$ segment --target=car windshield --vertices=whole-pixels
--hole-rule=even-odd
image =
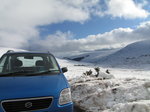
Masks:
[[[1,57],[0,62],[0,74],[1,76],[10,75],[29,75],[33,74],[33,75],[49,74],[53,74],[60,73],[60,71],[57,63],[55,59],[52,55],[48,54],[36,53],[11,53],[9,54],[5,54],[5,55]]]

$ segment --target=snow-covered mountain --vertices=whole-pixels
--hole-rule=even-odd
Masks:
[[[131,65],[129,66],[139,67],[139,68],[146,65],[147,67],[147,64],[150,64],[150,40],[145,40],[147,41],[141,41],[130,44],[118,51],[105,57],[99,59],[96,63],[108,66],[116,66],[114,67],[126,66],[127,64],[127,66]]]
[[[146,40],[144,41],[140,41],[130,44],[125,47],[121,49],[106,50],[102,51],[95,51],[88,53],[83,53],[85,54],[70,57],[67,59],[70,59],[82,62],[88,62],[101,65],[101,66],[108,67],[128,67],[129,65],[133,67],[134,68],[139,68],[148,67],[146,66],[150,64],[150,40]]]
[[[75,61],[86,62],[90,63],[88,62],[93,63],[94,63],[98,60],[103,57],[105,57],[119,50],[120,49],[101,49],[103,50],[98,50],[90,51],[82,52],[79,54],[71,56],[63,57],[66,59],[74,60]]]

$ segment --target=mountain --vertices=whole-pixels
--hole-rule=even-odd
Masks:
[[[130,44],[116,52],[109,55],[105,57],[100,58],[100,59],[95,63],[107,66],[118,66],[116,67],[120,66],[124,66],[128,65],[140,67],[139,66],[150,64],[150,40],[146,40],[144,41],[140,41]]]
[[[82,52],[78,55],[71,56],[65,57],[63,58],[65,59],[74,60],[75,61],[86,62],[93,63],[98,62],[96,61],[103,57],[105,57],[119,50],[120,49],[104,49],[100,50],[90,51]]]
[[[102,50],[94,51],[83,53],[79,55],[69,57],[66,59],[69,59],[82,62],[88,62],[100,65],[106,67],[128,67],[129,69],[129,65],[135,68],[137,68],[148,67],[150,64],[150,40],[143,40],[145,41],[140,41],[132,43],[123,48],[119,49]]]

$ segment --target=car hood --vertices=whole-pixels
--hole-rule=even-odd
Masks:
[[[55,75],[49,75],[35,76],[31,76],[13,77],[0,77],[0,99],[8,99],[21,98],[38,97],[49,96],[53,96],[54,98],[58,98],[62,89],[67,87],[68,86],[63,74],[59,74]]]

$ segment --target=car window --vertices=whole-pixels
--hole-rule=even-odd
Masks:
[[[23,56],[18,56],[17,59],[21,61],[22,61],[23,65],[22,63],[22,67],[32,67],[36,66],[36,62],[40,60],[43,61],[43,58],[39,56],[33,56],[33,59],[27,59]]]
[[[0,61],[0,71],[1,73],[4,67],[4,65],[6,61],[6,56],[3,56]]]
[[[25,71],[25,73],[35,73],[51,70],[56,73],[59,73],[60,72],[59,67],[55,59],[52,55],[47,54],[33,53],[34,54],[30,53],[23,53],[17,54],[17,53],[15,54],[11,54],[3,56],[3,58],[1,58],[0,63],[0,73],[14,72],[17,71]]]

